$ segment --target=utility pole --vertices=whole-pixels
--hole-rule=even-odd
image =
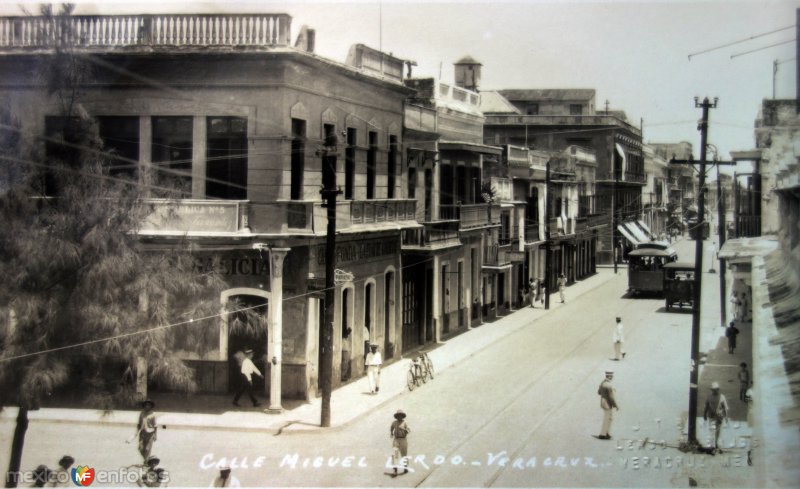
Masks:
[[[331,420],[331,409],[330,405],[332,389],[334,312],[335,290],[334,275],[335,271],[336,223],[336,196],[342,192],[336,188],[336,166],[337,138],[334,131],[326,135],[323,147],[316,154],[322,158],[323,188],[320,192],[325,203],[323,205],[327,210],[327,228],[325,274],[325,309],[324,322],[321,333],[321,364],[319,368],[320,381],[322,393],[321,416],[320,427],[329,427]]]
[[[550,207],[549,203],[550,199],[550,172],[551,162],[549,158],[546,164],[545,200],[544,204],[545,226],[545,243],[546,247],[545,262],[544,293],[545,309],[549,310],[550,305],[549,282],[550,278],[551,268],[550,215]]]
[[[617,183],[619,178],[619,174],[616,170],[613,160],[611,165],[614,176],[611,195],[611,231],[612,257],[614,273],[616,275],[618,271],[617,266],[618,258],[616,254],[617,247],[616,246],[617,242],[616,235],[617,228],[616,209],[616,201]],[[619,258],[621,258],[622,251],[621,249]]]
[[[696,96],[695,101],[696,108],[702,108],[702,117],[698,125],[698,129],[701,134],[699,182],[698,193],[698,224],[699,228],[696,233],[694,284],[694,304],[692,316],[690,382],[688,420],[688,445],[693,449],[699,447],[696,434],[696,427],[698,392],[699,350],[701,305],[703,243],[703,230],[705,223],[705,170],[707,150],[708,120],[709,109],[717,106],[717,97],[712,104],[706,96],[701,104]]]

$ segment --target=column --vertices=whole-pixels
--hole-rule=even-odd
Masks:
[[[206,195],[206,151],[207,139],[206,116],[195,116],[193,120],[192,159],[192,198],[197,199],[204,199]]]
[[[269,252],[270,258],[270,299],[269,310],[270,330],[268,334],[268,343],[267,348],[269,360],[271,364],[270,387],[270,405],[266,411],[272,413],[282,413],[281,397],[282,349],[282,292],[283,282],[282,275],[283,263],[290,248],[271,248]]]
[[[441,261],[439,256],[434,256],[433,263],[433,282],[432,291],[428,292],[433,294],[433,309],[434,333],[434,342],[438,343],[441,341],[442,303],[441,305],[442,295],[440,280],[441,274],[440,266]]]

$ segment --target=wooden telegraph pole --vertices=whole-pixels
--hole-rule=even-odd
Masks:
[[[708,113],[710,108],[716,108],[717,97],[712,104],[707,97],[701,103],[695,98],[696,108],[702,108],[702,117],[698,125],[698,129],[701,134],[700,159],[699,163],[698,214],[696,236],[694,279],[695,277],[694,304],[692,318],[691,345],[691,359],[688,422],[688,438],[687,442],[690,448],[695,449],[701,445],[697,442],[696,427],[698,392],[699,350],[701,306],[703,242],[703,231],[705,223],[705,187],[708,121]],[[692,161],[679,161],[674,159],[669,162],[673,164],[688,163],[696,163]]]
[[[338,141],[335,133],[327,134],[323,146],[316,154],[322,158],[323,188],[320,192],[324,201],[323,205],[327,210],[327,228],[325,274],[325,311],[321,334],[321,363],[319,370],[322,398],[320,427],[329,427],[331,420],[331,406],[333,359],[333,342],[335,290],[334,275],[335,271],[336,221],[336,196],[342,192],[336,188],[336,169],[337,147]]]

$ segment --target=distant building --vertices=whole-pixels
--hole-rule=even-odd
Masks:
[[[599,263],[611,263],[615,254],[613,249],[628,249],[650,237],[640,224],[642,211],[642,188],[645,183],[644,164],[640,129],[630,124],[621,111],[597,111],[595,105],[595,89],[509,89],[496,92],[517,109],[517,114],[501,113],[487,114],[484,141],[488,144],[508,144],[543,151],[559,153],[574,147],[594,154],[594,186],[578,185],[578,199],[587,215],[599,220],[602,215],[610,230],[597,234],[596,248],[593,253]],[[625,240],[629,236],[634,236],[634,241]],[[617,253],[619,259],[624,253]]]

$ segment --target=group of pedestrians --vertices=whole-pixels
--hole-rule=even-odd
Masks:
[[[537,303],[544,303],[547,290],[543,283],[543,281],[537,278],[530,278],[526,289],[524,289],[521,293],[524,302],[529,302],[531,308],[535,308]],[[561,273],[558,277],[556,283],[559,292],[560,302],[565,304],[565,291],[567,284],[567,280],[565,274]]]
[[[71,468],[75,461],[74,457],[70,455],[64,455],[59,461],[55,470],[51,470],[45,465],[39,465],[33,472],[33,482],[32,487],[67,487],[72,486],[70,472]]]
[[[605,377],[598,388],[598,394],[600,397],[600,405],[603,412],[603,418],[600,433],[597,438],[603,440],[611,440],[610,431],[613,419],[613,410],[619,410],[619,405],[616,398],[616,392],[612,382],[614,375],[614,371],[608,370],[605,373]],[[624,328],[621,317],[617,316],[615,326],[612,335],[612,341],[615,355],[613,361],[619,361],[625,358],[626,354],[624,347]]]

